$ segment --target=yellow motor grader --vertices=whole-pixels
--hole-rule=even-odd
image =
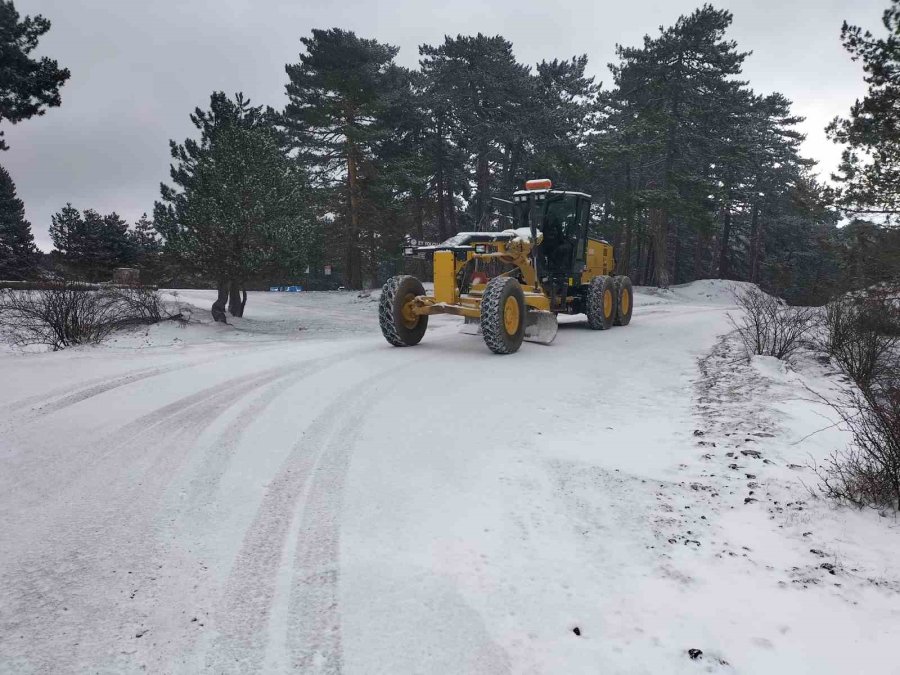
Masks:
[[[406,275],[392,277],[383,287],[379,305],[379,321],[384,338],[394,346],[418,345],[426,331],[429,314],[450,314],[465,317],[466,326],[481,334],[490,350],[500,355],[516,352],[524,340],[548,344],[557,336],[557,314],[586,314],[589,328],[599,330],[630,323],[633,307],[633,286],[628,276],[613,276],[615,265],[612,245],[588,235],[591,199],[586,193],[554,190],[550,180],[528,180],[524,190],[515,191],[512,201],[513,228],[500,232],[468,232],[459,234],[436,246],[407,246],[403,254],[409,256],[433,255],[433,293],[428,293],[419,279]]]

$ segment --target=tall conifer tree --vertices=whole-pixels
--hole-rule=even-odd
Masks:
[[[8,171],[0,166],[0,280],[24,280],[34,275],[37,255],[30,223],[25,219],[24,204],[17,196],[14,184]]]

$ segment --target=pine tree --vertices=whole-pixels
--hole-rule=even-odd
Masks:
[[[807,279],[798,267],[819,260],[821,270],[834,270],[832,256],[835,222],[832,213],[821,204],[822,187],[808,175],[812,162],[798,154],[803,136],[795,128],[802,119],[792,114],[790,101],[778,93],[760,97],[739,79],[744,54],[724,36],[731,15],[705,6],[636,48],[619,47],[620,62],[612,66],[615,88],[600,95],[585,141],[585,154],[590,158],[586,182],[594,196],[600,232],[614,242],[619,273],[629,273],[641,283],[681,282],[709,276],[753,280],[772,290],[788,287],[793,299],[801,298],[801,285],[789,280]],[[799,256],[794,246],[783,243],[794,230],[810,233],[802,239],[807,255]],[[821,290],[834,276],[824,273],[813,285]]]
[[[134,262],[141,271],[141,279],[145,281],[158,280],[163,271],[163,242],[159,236],[152,219],[145,212],[128,233],[129,240],[134,256]]]
[[[54,245],[53,252],[67,270],[79,277],[92,282],[107,280],[115,268],[135,264],[137,252],[128,230],[128,224],[116,213],[103,215],[90,208],[81,213],[68,203],[61,211],[51,217],[50,235]]]
[[[784,96],[776,93],[763,97],[757,97],[750,108],[747,122],[751,138],[746,167],[745,209],[749,212],[748,254],[743,278],[756,283],[761,282],[765,250],[766,233],[769,226],[777,228],[780,214],[786,209],[792,209],[804,202],[793,199],[799,187],[810,180],[808,174],[815,162],[800,156],[800,147],[804,137],[795,127],[804,119],[791,113],[791,102]],[[805,217],[815,218],[826,215],[818,207],[805,210]]]
[[[522,147],[532,146],[530,156],[522,149],[518,154],[525,157],[522,169],[511,160],[505,167],[508,177],[505,183],[505,192],[522,187],[521,179],[526,176],[547,176],[564,186],[584,185],[588,180],[585,154],[582,150],[593,127],[600,87],[594,82],[594,78],[586,76],[587,56],[583,55],[570,59],[538,62],[532,81],[534,96],[534,119],[528,119],[518,131]]]
[[[890,8],[884,12],[882,22],[888,33],[886,37],[877,38],[860,27],[844,22],[841,32],[842,42],[854,61],[858,60],[862,62],[868,87],[866,97],[852,105],[849,118],[835,118],[826,130],[830,138],[837,143],[846,145],[838,171],[832,178],[839,183],[838,204],[849,213],[882,215],[890,222],[896,222],[900,216],[900,118],[897,111],[900,98],[900,0],[893,0]]]
[[[140,257],[157,254],[161,252],[163,247],[163,243],[159,237],[153,221],[145,212],[134,225],[130,233],[130,236],[135,247],[139,253]]]
[[[35,275],[37,253],[30,224],[25,218],[23,202],[17,198],[14,184],[6,168],[0,167],[0,280],[23,280]]]
[[[0,122],[7,120],[13,124],[36,115],[43,115],[46,107],[60,106],[59,88],[67,81],[70,75],[68,69],[59,69],[56,61],[46,57],[34,59],[29,56],[37,46],[40,38],[50,29],[50,21],[40,15],[20,17],[11,0],[0,0],[0,90]],[[0,131],[0,150],[9,149]]]
[[[529,121],[534,121],[535,94],[529,68],[517,62],[513,54],[511,43],[499,35],[490,37],[479,33],[475,36],[446,37],[442,45],[435,47],[424,45],[420,48],[422,73],[430,82],[429,98],[437,104],[433,117],[438,121],[437,130],[444,136],[439,140],[438,149],[453,148],[458,159],[464,157],[468,170],[466,184],[446,186],[451,202],[457,189],[467,201],[470,227],[481,228],[490,214],[492,194],[512,185],[511,176],[522,160],[518,155],[527,139]],[[468,181],[475,187],[470,196]]]
[[[458,214],[460,209],[456,193],[468,194],[467,153],[460,144],[465,135],[461,131],[459,121],[454,114],[452,98],[441,80],[423,66],[424,72],[416,74],[417,89],[421,122],[421,141],[423,165],[426,173],[427,195],[433,205],[436,239],[443,241],[460,230]],[[419,53],[428,47],[422,46]]]
[[[84,227],[84,222],[79,210],[73,207],[71,203],[67,203],[59,212],[51,216],[51,225],[49,231],[54,247],[54,252],[63,257],[69,256],[76,258],[80,252],[80,244]]]
[[[653,280],[663,288],[669,285],[671,274],[669,255],[670,227],[678,216],[689,218],[692,201],[686,196],[698,193],[697,186],[706,179],[705,168],[708,164],[710,137],[704,123],[727,111],[721,110],[720,101],[730,97],[741,84],[731,79],[739,73],[746,54],[737,51],[736,43],[724,39],[724,34],[732,19],[731,13],[705,5],[690,15],[680,17],[673,27],[661,30],[657,38],[645,37],[641,48],[617,47],[620,64],[611,66],[620,96],[628,101],[627,106],[636,117],[631,127],[641,126],[643,154],[653,154],[658,170],[647,181],[640,197],[650,208],[650,227]],[[676,228],[673,239],[681,241]]]
[[[165,248],[185,269],[199,273],[216,282],[220,294],[212,309],[215,320],[225,321],[225,301],[232,316],[242,316],[246,301],[246,283],[256,275],[286,265],[297,266],[302,258],[307,231],[307,218],[303,192],[305,178],[296,162],[283,153],[271,121],[272,113],[251,105],[238,93],[233,101],[219,91],[211,96],[209,112],[197,109],[190,119],[200,132],[200,140],[188,139],[182,144],[170,143],[172,155],[171,179],[175,186],[161,185],[161,201],[155,204],[154,226],[165,239]]]
[[[365,225],[362,216],[365,207],[363,166],[372,162],[374,144],[387,132],[381,119],[391,89],[398,80],[394,58],[398,51],[397,47],[358,37],[355,33],[335,28],[328,30],[313,30],[311,37],[300,38],[306,50],[300,54],[298,63],[285,66],[289,80],[286,89],[290,101],[284,112],[285,129],[304,161],[316,168],[313,175],[318,186],[332,193],[342,224],[345,284],[354,290],[362,287],[362,251]],[[370,227],[365,233],[371,240],[376,234]]]

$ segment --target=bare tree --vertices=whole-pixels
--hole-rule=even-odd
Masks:
[[[806,338],[814,322],[815,312],[814,308],[789,306],[782,300],[764,292],[754,285],[733,290],[733,297],[742,310],[741,315],[737,318],[729,313],[729,319],[750,354],[774,356],[779,359],[787,359],[805,344]]]

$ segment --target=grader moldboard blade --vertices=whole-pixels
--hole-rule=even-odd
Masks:
[[[530,310],[526,314],[526,322],[524,340],[535,343],[548,345],[552,343],[558,333],[558,324],[556,316],[550,311]],[[480,320],[476,318],[466,317],[464,322],[460,327],[459,332],[470,335],[482,335]]]
[[[548,345],[552,343],[557,334],[558,328],[558,324],[556,315],[549,311],[537,310],[531,310],[526,313],[526,325],[525,329],[524,340],[531,342]]]
[[[464,334],[473,335],[482,335],[480,320],[478,318],[470,317],[465,317],[464,323],[460,327],[459,332]]]

